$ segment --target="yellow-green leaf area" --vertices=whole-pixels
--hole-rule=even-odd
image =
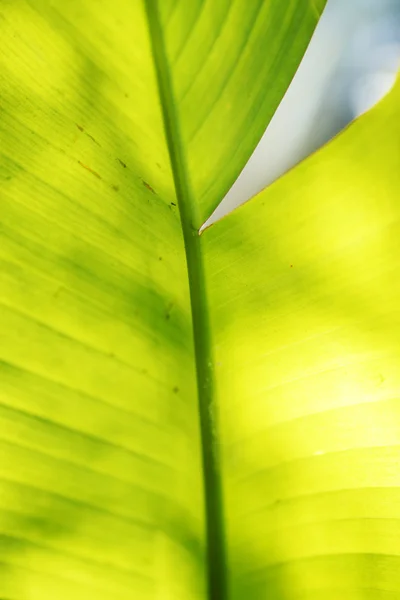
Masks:
[[[198,226],[207,218],[243,166],[280,101],[298,65],[321,11],[304,0],[254,2],[198,1],[62,0],[4,0],[0,6],[0,468],[0,598],[24,600],[85,599],[114,600],[199,600],[206,597],[225,600],[224,540],[219,498],[203,467],[202,454],[216,455],[207,306]],[[210,577],[210,555],[205,553],[207,539],[219,561]],[[205,384],[196,385],[196,373],[205,373]],[[219,484],[219,464],[215,459],[214,481]],[[206,447],[204,433],[203,421],[213,447]]]
[[[347,600],[395,598],[400,594],[400,480],[399,461],[400,439],[400,260],[400,124],[399,115],[400,84],[373,110],[350,126],[345,132],[274,185],[203,233],[215,358],[216,397],[218,403],[229,555],[231,559],[231,598],[269,598],[275,600],[309,600],[343,598]]]
[[[191,318],[184,248],[169,163],[145,13],[140,3],[117,0],[113,3],[84,1],[50,2],[3,2],[0,8],[1,44],[0,196],[0,597],[36,600],[141,599],[204,598],[202,479]]]
[[[308,0],[254,0],[247,2],[240,0],[197,0],[192,2],[159,3],[163,21],[171,75],[173,81],[185,158],[197,213],[195,225],[199,227],[211,214],[235,180],[260,139],[287,89],[304,53],[326,1],[313,4]]]

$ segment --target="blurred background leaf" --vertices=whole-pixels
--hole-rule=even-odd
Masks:
[[[235,212],[208,228],[202,236],[206,260],[215,360],[229,554],[231,562],[231,598],[268,598],[275,600],[312,600],[320,598],[355,600],[397,598],[400,593],[400,473],[399,462],[400,436],[400,205],[400,85],[399,81],[390,95],[319,152]]]

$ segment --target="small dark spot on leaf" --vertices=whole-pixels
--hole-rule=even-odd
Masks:
[[[292,268],[293,266],[291,263],[290,267]]]
[[[81,126],[77,124],[76,125],[79,130],[79,131],[84,132],[84,128]]]
[[[177,205],[175,204],[177,203],[171,202],[171,206],[175,206],[174,207]]]
[[[64,291],[64,287],[62,286],[60,286],[53,295],[54,298],[57,299],[59,298],[60,294]]]
[[[179,390],[178,386],[174,386],[173,391],[174,393],[178,393],[179,391]]]
[[[84,164],[80,161],[78,161],[78,164],[84,168],[96,177],[101,180],[102,178],[100,175],[88,166]]]
[[[170,302],[168,306],[165,315],[166,320],[169,320],[171,315],[171,313],[173,306],[173,302]]]
[[[162,261],[162,257],[160,256],[158,260],[161,261]]]
[[[111,187],[114,191],[118,192],[119,190],[119,186],[115,185],[112,185]]]
[[[129,94],[127,93],[125,93],[125,98],[129,98]]]
[[[101,147],[99,143],[93,136],[87,133],[85,134],[95,143],[100,147]]]
[[[117,158],[118,161],[123,168],[127,168],[127,166],[121,159]]]
[[[142,180],[143,185],[150,191],[154,194],[155,194],[155,191],[146,181]]]
[[[160,162],[159,164],[157,161],[156,166],[161,169],[161,167]]]

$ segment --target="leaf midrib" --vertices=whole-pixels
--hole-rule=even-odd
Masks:
[[[158,10],[158,0],[145,0],[145,7],[149,28],[150,38],[167,142],[183,234],[188,276],[194,346],[203,469],[206,533],[206,549],[208,596],[210,600],[227,600],[226,552],[223,513],[221,475],[217,441],[215,437],[215,417],[216,411],[214,395],[213,369],[209,319],[205,284],[204,267],[199,234],[194,224],[200,222],[196,205],[193,201],[187,174],[188,172],[182,145],[171,77],[165,47],[165,43]]]

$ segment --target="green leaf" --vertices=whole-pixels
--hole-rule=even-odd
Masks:
[[[200,240],[196,231],[227,190],[253,149],[294,74],[322,8],[304,0],[284,4],[276,0],[250,3],[219,1],[205,3],[72,0],[3,0],[0,9],[1,124],[0,326],[0,597],[25,600],[118,599],[190,600],[206,597],[206,571],[211,570],[210,597],[224,599],[223,527],[218,496],[218,464],[214,439],[208,401],[214,402]],[[196,372],[200,382],[201,420],[197,403]],[[208,537],[208,566],[205,557],[205,529]],[[206,482],[206,524],[204,517],[204,478]]]
[[[307,0],[252,0],[248,2],[241,0],[192,0],[188,2],[175,2],[172,9],[170,3],[159,2],[165,34],[165,44],[170,67],[183,145],[182,153],[196,206],[194,210],[194,225],[199,228],[220,202],[239,174],[261,137],[280,102],[296,70],[325,4],[325,0],[314,2]]]
[[[0,597],[34,600],[105,598],[201,598],[204,590],[202,482],[189,297],[182,235],[170,170],[144,12],[138,2],[85,2],[35,3],[9,2],[2,19],[1,154],[0,331],[0,534]]]
[[[82,2],[38,3],[9,2],[2,19],[1,154],[0,331],[0,553],[0,597],[35,600],[152,598],[200,598],[204,591],[202,483],[190,306],[183,243],[163,129],[144,13],[136,2]]]
[[[400,80],[387,98],[323,149],[238,210],[204,232],[203,236],[216,373],[216,401],[218,405],[228,544],[232,577],[232,598],[269,598],[275,600],[359,599],[378,600],[400,597],[400,458],[400,207],[399,203],[400,175]]]

